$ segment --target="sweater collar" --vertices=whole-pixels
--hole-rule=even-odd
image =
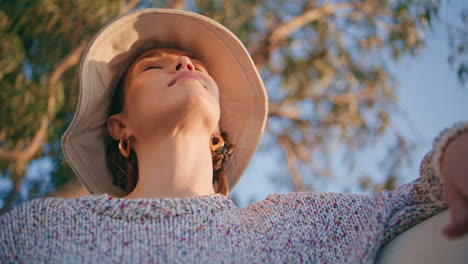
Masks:
[[[83,196],[77,198],[82,204],[89,208],[95,213],[121,219],[134,219],[157,218],[163,219],[168,218],[181,217],[185,215],[192,215],[198,213],[205,213],[214,214],[219,211],[234,209],[237,207],[231,199],[223,195],[218,193],[196,197],[170,198],[166,197],[160,198],[140,198],[130,199],[113,197],[105,193],[100,195],[95,194]]]

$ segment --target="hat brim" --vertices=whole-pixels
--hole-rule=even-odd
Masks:
[[[108,118],[107,113],[113,91],[123,73],[138,54],[152,47],[174,48],[186,51],[199,58],[209,69],[210,74],[219,86],[221,114],[219,125],[222,131],[227,132],[231,143],[235,144],[235,154],[226,161],[225,168],[230,188],[234,187],[246,169],[261,139],[267,118],[267,95],[262,81],[248,52],[238,38],[222,25],[206,17],[191,12],[167,9],[140,9],[116,18],[99,31],[88,45],[83,54],[79,70],[80,90],[76,113],[69,127],[62,137],[62,148],[65,158],[80,181],[92,195],[105,193],[119,197],[126,195],[123,190],[112,184],[112,177],[106,163],[105,143],[103,133]]]

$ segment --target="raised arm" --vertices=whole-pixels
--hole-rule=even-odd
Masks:
[[[383,245],[403,231],[412,226],[441,211],[446,209],[450,206],[446,198],[444,179],[442,176],[441,164],[443,155],[447,148],[448,144],[468,131],[468,122],[461,123],[457,123],[451,127],[442,131],[434,141],[432,150],[426,154],[421,163],[420,168],[420,178],[407,184],[403,185],[392,191],[386,191],[376,195],[377,200],[385,198],[391,214],[384,232]],[[392,197],[387,201],[389,195]],[[440,230],[435,231],[440,233]]]

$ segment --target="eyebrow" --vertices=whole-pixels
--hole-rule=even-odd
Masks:
[[[138,59],[138,61],[142,60],[146,58],[153,57],[161,56],[161,53],[157,51],[152,51],[154,52],[150,52],[143,56]]]

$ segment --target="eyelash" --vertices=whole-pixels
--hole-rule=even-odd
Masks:
[[[162,69],[162,67],[158,66],[149,66],[151,67],[147,67],[144,71],[146,71],[152,68],[158,69]],[[201,68],[197,67],[195,67],[195,70],[202,72],[203,70]]]
[[[152,68],[158,69],[162,69],[162,67],[156,66],[149,66],[151,67],[147,67],[144,71],[146,71]]]

